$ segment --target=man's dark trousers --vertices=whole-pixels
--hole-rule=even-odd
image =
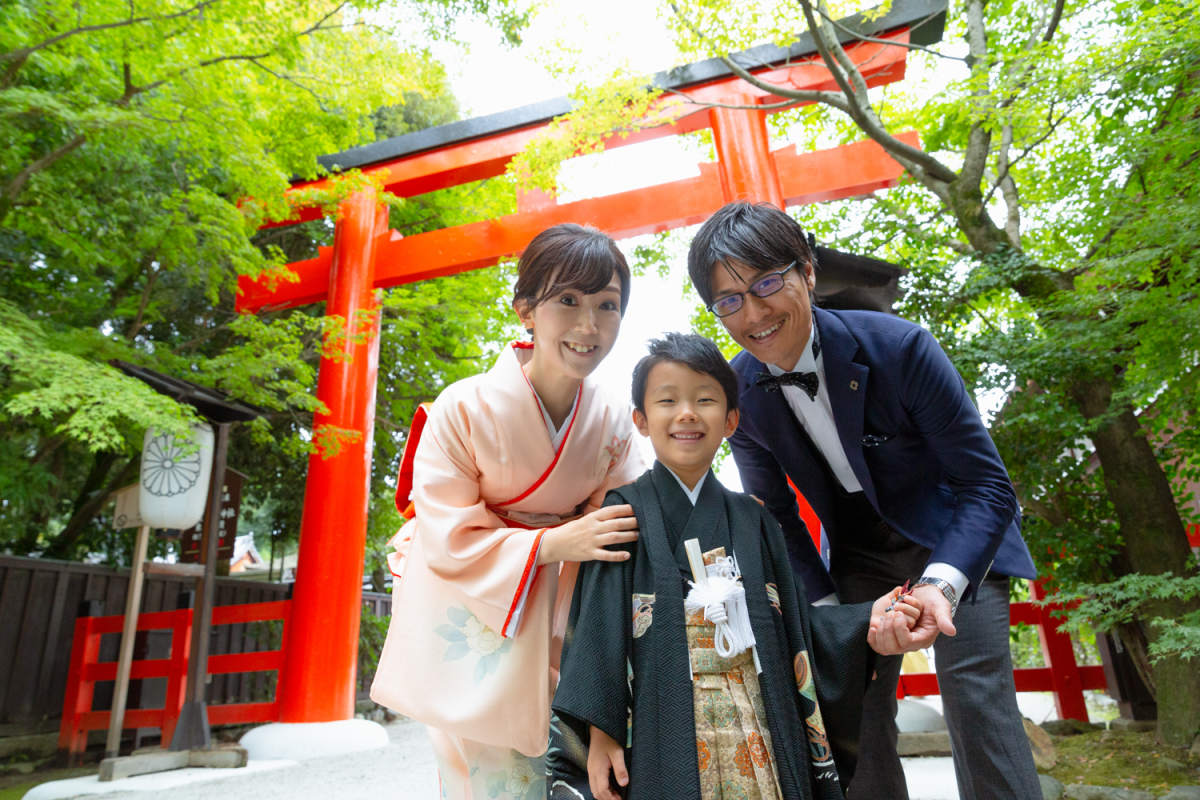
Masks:
[[[989,798],[1036,798],[1042,795],[1014,694],[1008,632],[1009,602],[1007,576],[989,575],[976,594],[976,602],[960,604],[955,617],[956,637],[939,636],[934,646],[939,687],[950,735],[959,795],[962,800]],[[902,765],[897,754],[896,692],[903,656],[876,657],[876,677],[866,693],[857,769],[848,791],[849,800],[905,800],[909,797]],[[906,541],[893,532],[891,546],[880,550],[893,557],[896,568],[886,579],[878,572],[868,575],[848,570],[833,575],[842,603],[871,602],[921,572],[930,550]],[[1026,768],[1014,771],[1008,765],[1024,763]]]
[[[872,601],[909,578],[918,577],[926,562],[950,563],[966,574],[971,586],[957,608],[955,637],[940,636],[935,645],[938,675],[962,799],[1022,800],[1041,796],[1037,777],[1015,700],[1008,634],[1007,575],[1032,579],[1037,574],[1020,534],[1015,495],[1004,466],[956,371],[927,330],[886,314],[813,310],[824,353],[824,372],[839,439],[863,492],[847,496],[806,434],[781,392],[766,392],[755,380],[767,368],[745,352],[732,361],[738,375],[741,424],[730,442],[745,490],[761,498],[783,527],[793,565],[813,602],[837,590],[842,602]],[[867,694],[874,711],[865,712],[858,770],[849,791],[852,800],[905,800],[907,792],[895,746],[895,689],[901,658],[880,659],[879,678]],[[798,512],[787,478],[791,478],[821,520],[831,543],[832,563],[827,571]]]

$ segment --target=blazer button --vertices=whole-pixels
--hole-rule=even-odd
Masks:
[[[858,382],[853,380],[849,383],[851,390],[856,391],[858,388]]]

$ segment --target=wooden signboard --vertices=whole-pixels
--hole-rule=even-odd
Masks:
[[[225,479],[221,495],[218,523],[220,535],[218,546],[218,563],[228,563],[232,556],[237,527],[242,491],[246,476],[234,470],[226,468]],[[203,532],[207,529],[209,516],[212,511],[211,507],[206,509],[204,518],[196,527],[184,531],[180,539],[180,554],[179,561],[183,563],[200,563],[203,550]]]

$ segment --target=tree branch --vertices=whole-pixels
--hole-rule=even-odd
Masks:
[[[720,56],[721,60],[740,78],[755,87],[780,97],[784,97],[799,102],[813,102],[822,103],[838,109],[844,113],[850,114],[850,107],[845,101],[844,95],[839,92],[828,92],[790,89],[761,80],[727,56]]]
[[[874,37],[859,33],[845,26],[830,16],[822,9],[818,8],[818,13],[836,28],[860,41],[896,46],[928,53],[937,57],[966,62],[965,58],[943,54],[921,45]]]
[[[141,297],[138,310],[126,334],[126,339],[132,342],[143,326],[144,315],[149,303],[153,288],[161,271],[154,269],[151,258],[150,270],[151,270]]]
[[[1013,247],[1020,248],[1020,204],[1018,190],[1010,172],[1009,155],[1013,140],[1013,133],[1011,124],[1004,124],[1002,131],[1002,137],[1001,146],[998,158],[998,175],[996,185],[1000,187],[1007,211],[1005,230]]]
[[[767,110],[789,108],[797,105],[801,101],[790,99],[783,102],[768,104],[755,104],[749,105],[708,102],[697,100],[684,92],[667,88],[667,93],[681,97],[689,104],[698,106],[702,109],[719,108],[739,110]]]
[[[32,54],[77,35],[131,26],[153,21],[163,21],[180,18],[201,10],[221,0],[202,0],[196,5],[172,14],[132,17],[116,22],[91,25],[81,25],[33,45],[0,54],[0,63],[12,62],[0,82],[0,89],[9,88],[15,80],[17,73]]]
[[[1049,43],[1052,39],[1060,23],[1065,7],[1065,0],[1056,0],[1055,7],[1045,33],[1042,38],[1043,43]]]
[[[925,185],[941,197],[945,197],[947,187],[936,185],[952,183],[958,177],[956,173],[929,154],[897,139],[887,132],[871,108],[864,79],[839,43],[817,19],[811,0],[799,0],[820,55],[841,89],[849,110],[847,112],[863,131],[881,146]],[[842,71],[848,72],[860,89],[857,96],[850,84],[851,78]]]
[[[9,182],[0,193],[0,223],[4,220],[15,204],[16,199],[24,189],[30,178],[35,174],[47,168],[68,154],[84,144],[87,140],[86,134],[79,134],[74,138],[69,140],[32,163],[28,165]]]

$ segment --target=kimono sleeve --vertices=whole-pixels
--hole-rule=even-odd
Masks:
[[[635,432],[631,422],[625,422],[612,437],[612,443],[607,448],[612,454],[612,460],[604,480],[589,497],[584,513],[593,512],[604,505],[623,504],[624,500],[617,502],[605,502],[606,496],[610,490],[632,483],[648,469],[650,465],[646,460],[636,440]]]
[[[626,742],[631,695],[628,677],[628,644],[630,640],[633,557],[625,562],[590,561],[582,565],[573,598],[564,650],[561,678],[552,706],[559,719],[572,728],[584,743],[589,742],[589,726],[594,725],[618,742]],[[605,506],[624,504],[627,500],[612,492],[605,501]],[[635,552],[636,543],[625,543],[608,549]]]
[[[875,653],[870,649],[867,639],[872,604],[868,602],[854,605],[824,606],[811,606],[807,609],[810,625],[810,644],[818,701],[822,709],[828,735],[842,784],[849,785],[856,766],[865,693],[875,669]]]
[[[505,527],[480,496],[479,471],[469,433],[470,421],[461,405],[436,406],[423,433],[415,456],[413,500],[417,518],[417,532],[428,567],[434,574],[473,601],[472,610],[485,625],[507,637],[515,633],[515,620],[528,585],[536,576],[536,556],[544,530]]]

